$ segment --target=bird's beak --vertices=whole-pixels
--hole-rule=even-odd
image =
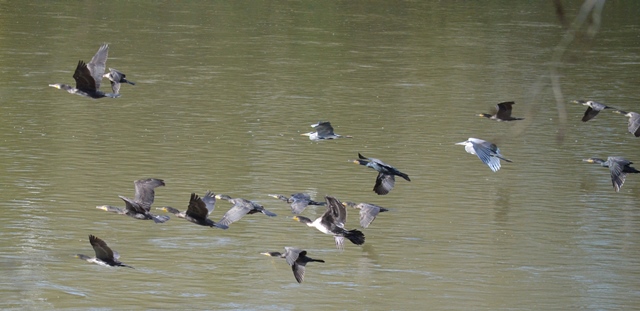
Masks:
[[[217,199],[221,199],[221,196],[217,194],[218,195],[215,195],[216,200]]]
[[[356,164],[360,164],[360,161],[358,160],[351,160],[352,162]]]
[[[594,160],[592,159],[583,159],[584,162],[593,163],[594,163]]]
[[[270,254],[266,252],[263,252],[259,254],[263,255],[270,256],[272,256]]]
[[[160,208],[156,208],[157,210],[161,210],[167,212],[167,208],[166,207],[162,207]]]
[[[96,206],[97,209],[101,209],[102,210],[107,211],[107,206],[105,205],[101,205],[103,206]]]
[[[278,195],[270,194],[267,195],[274,198],[278,198]]]
[[[465,142],[460,142],[454,144],[456,145],[465,145],[466,144],[466,140]]]
[[[345,206],[346,208],[347,204],[346,202],[345,202],[341,202],[343,206]]]
[[[56,84],[49,84],[50,87],[54,87],[55,88],[60,89],[60,85]]]
[[[292,219],[296,221],[300,221],[299,220],[298,216],[293,216]]]
[[[573,100],[572,103],[580,104],[584,104],[586,102],[583,100]]]
[[[299,135],[303,136],[309,136],[312,134],[310,133],[304,133]]]

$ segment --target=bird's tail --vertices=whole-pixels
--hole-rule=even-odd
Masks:
[[[398,176],[399,176],[408,181],[411,181],[408,175],[404,173],[400,172],[398,172]]]
[[[512,161],[506,158],[505,158],[500,154],[494,154],[494,156],[498,158],[507,162],[512,162]]]
[[[350,240],[353,244],[360,245],[364,244],[365,242],[365,238],[364,234],[360,231],[356,229],[354,229],[345,232],[344,237]]]

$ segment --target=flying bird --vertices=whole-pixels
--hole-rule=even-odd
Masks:
[[[108,55],[108,44],[103,44],[93,57],[89,63],[80,60],[75,70],[73,77],[76,83],[75,87],[65,84],[55,83],[57,84],[49,84],[50,87],[65,90],[70,93],[97,99],[97,98],[108,97],[115,98],[119,96],[117,93],[105,93],[99,90],[105,69],[105,65]]]
[[[611,178],[613,187],[616,192],[619,192],[626,179],[628,173],[640,173],[638,170],[630,166],[633,162],[627,160],[621,157],[608,157],[606,161],[602,159],[596,158],[590,158],[582,160],[585,162],[599,164],[604,167],[608,167],[610,170]]]
[[[619,110],[614,110],[615,113],[618,113],[623,115],[627,117],[629,117],[628,126],[628,131],[636,137],[640,137],[640,114],[635,112],[627,112]]]
[[[306,256],[308,251],[292,247],[285,247],[285,253],[275,252],[266,252],[261,254],[273,257],[280,258],[284,258],[291,267],[295,278],[298,283],[302,283],[304,279],[305,271],[305,267],[308,262],[320,262],[324,263],[324,260],[316,259],[311,258]]]
[[[478,116],[487,118],[498,121],[506,121],[523,120],[524,118],[511,117],[512,110],[512,106],[516,103],[512,101],[507,102],[503,102],[496,105],[496,113],[492,115],[490,114],[478,114]]]
[[[330,122],[326,121],[326,122],[321,121],[310,126],[317,131],[300,134],[304,136],[308,136],[310,140],[314,141],[325,140],[335,139],[343,137],[348,138],[352,138],[352,136],[344,136],[334,133],[334,130]]]
[[[379,213],[388,211],[388,209],[373,204],[365,203],[361,203],[357,204],[353,202],[342,202],[343,205],[355,208],[360,210],[359,214],[360,216],[360,224],[362,228],[367,228],[375,219]]]
[[[392,166],[385,163],[375,158],[368,158],[358,153],[359,159],[357,160],[353,160],[354,163],[366,166],[378,171],[378,174],[376,178],[376,182],[374,186],[373,191],[379,195],[385,195],[389,193],[393,188],[395,184],[395,175],[399,176],[408,181],[411,181],[408,175],[401,172]]]
[[[484,163],[489,166],[492,171],[495,172],[499,170],[501,166],[500,159],[508,162],[512,162],[511,160],[504,158],[500,152],[499,148],[494,144],[484,140],[476,138],[469,138],[467,141],[456,143],[456,145],[464,145],[466,152],[475,155]]]
[[[123,83],[127,83],[133,85],[135,85],[135,83],[126,79],[126,75],[123,73],[115,69],[111,68],[109,68],[109,73],[105,73],[102,77],[109,79],[111,84],[113,94],[119,94],[120,86]]]
[[[599,114],[599,112],[605,109],[616,109],[594,101],[575,100],[574,103],[580,104],[588,107],[583,116],[582,121],[586,122],[592,119]]]
[[[81,254],[77,254],[76,257],[86,261],[104,266],[116,266],[134,268],[124,264],[118,260],[120,256],[117,252],[113,251],[107,245],[103,240],[93,235],[89,235],[89,241],[93,248],[95,253],[95,257],[92,257]]]
[[[178,217],[199,225],[203,226],[216,227],[222,229],[228,229],[228,226],[217,223],[208,218],[208,216],[214,209],[216,201],[214,194],[209,190],[202,198],[192,192],[186,213],[175,208],[168,206],[160,208],[156,208],[173,214]]]
[[[230,203],[234,204],[232,208],[225,213],[222,218],[218,223],[219,224],[225,226],[229,226],[230,224],[239,220],[247,214],[262,213],[270,217],[278,216],[275,213],[271,212],[266,209],[261,205],[252,201],[241,198],[232,198],[227,195],[221,194],[217,194],[215,198],[229,201]]]
[[[322,206],[326,204],[325,202],[318,202],[311,200],[310,194],[302,193],[295,193],[288,198],[282,195],[272,194],[268,195],[274,198],[279,199],[290,204],[292,214],[300,214],[309,205],[313,205]]]
[[[314,227],[321,232],[329,235],[333,235],[337,249],[343,249],[344,239],[346,238],[354,244],[361,245],[365,243],[365,237],[363,233],[357,229],[349,230],[344,228],[346,221],[347,212],[345,206],[337,199],[330,196],[325,197],[327,207],[325,213],[320,217],[312,221],[311,219],[301,216],[294,216],[293,219],[305,224],[310,227]]]
[[[150,214],[150,208],[154,201],[154,188],[166,185],[162,179],[148,178],[150,179],[138,180],[134,182],[135,188],[135,196],[133,200],[123,196],[119,196],[125,203],[125,207],[124,209],[108,205],[97,206],[96,208],[106,211],[116,213],[116,214],[127,215],[133,218],[144,220],[152,219],[156,223],[163,223],[169,220],[169,216]]]

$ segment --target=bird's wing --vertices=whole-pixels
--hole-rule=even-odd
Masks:
[[[612,184],[616,192],[618,192],[624,183],[626,179],[626,174],[623,170],[625,165],[627,165],[630,163],[624,163],[629,161],[622,159],[613,158],[609,157],[609,167],[611,175]]]
[[[513,101],[509,101],[511,102],[505,102],[497,104],[496,106],[498,110],[496,114],[499,119],[508,119],[511,117]]]
[[[148,212],[148,210],[136,202],[130,199],[123,196],[118,196],[125,202],[125,206],[126,210],[135,213],[140,214],[144,214]]]
[[[612,108],[606,105],[601,103],[595,102],[592,101],[590,106],[595,110],[600,111],[601,111],[605,109],[609,109]]]
[[[492,152],[491,147],[484,144],[478,144],[474,143],[473,146],[475,152],[479,159],[484,163],[489,166],[491,170],[495,172],[499,170],[501,165],[499,158],[492,156]],[[496,146],[488,142],[485,143]]]
[[[394,175],[385,174],[380,172],[377,176],[375,185],[374,186],[373,190],[379,195],[384,195],[388,194],[390,190],[392,190],[395,184],[395,179]]]
[[[120,86],[121,84],[118,82],[110,81],[111,86],[113,95],[114,94],[119,94]]]
[[[108,44],[103,44],[92,58],[90,62],[87,65],[87,66],[91,73],[91,75],[95,81],[95,85],[96,89],[100,88],[101,81],[105,70],[105,66],[108,55]]]
[[[208,215],[208,210],[204,201],[196,194],[192,192],[190,200],[186,214],[187,215],[196,219],[206,219]]]
[[[291,266],[295,278],[298,283],[302,283],[304,279],[305,270],[305,266],[297,263],[295,263]]]
[[[379,213],[381,209],[377,206],[369,204],[360,204],[360,221],[361,227],[366,228],[373,222]]]
[[[73,77],[76,82],[76,88],[82,90],[96,91],[97,87],[94,79],[92,76],[90,71],[84,61],[80,60],[78,64],[74,73]]]
[[[283,256],[286,260],[289,265],[293,265],[296,261],[298,259],[299,255],[303,253],[306,254],[306,251],[304,251],[300,249],[292,247],[285,247],[286,252]]]
[[[134,201],[140,203],[145,209],[149,210],[154,201],[154,194],[155,196],[154,188],[161,186],[165,186],[164,180],[151,178],[150,179],[140,180],[134,181],[135,189],[135,196]]]
[[[331,126],[330,122],[319,122],[315,127],[317,134],[321,137],[334,135],[334,131],[332,126]]]
[[[636,113],[635,113],[630,117],[628,125],[628,129],[630,133],[634,134],[635,137],[640,137],[640,114]]]
[[[206,209],[208,210],[208,214],[211,214],[213,211],[215,207],[216,200],[215,195],[213,192],[209,191],[207,191],[202,199],[202,200],[205,204]]]
[[[599,110],[596,110],[591,107],[588,107],[584,114],[583,118],[582,119],[583,122],[586,122],[594,118],[599,112]]]
[[[343,228],[346,222],[347,213],[345,207],[339,200],[334,197],[326,196],[327,210],[325,214],[330,214],[333,224],[339,227]]]
[[[113,251],[107,246],[106,242],[95,236],[91,235],[89,236],[90,242],[95,252],[97,258],[104,261],[113,261],[114,257]]]
[[[226,212],[218,223],[222,225],[227,226],[234,222],[238,221],[239,220],[247,214],[253,208],[250,206],[245,204],[241,204],[235,203],[235,204],[230,210]]]
[[[290,206],[293,214],[300,214],[309,204],[310,200],[310,196],[307,194],[302,193],[292,194],[291,198],[293,201]]]

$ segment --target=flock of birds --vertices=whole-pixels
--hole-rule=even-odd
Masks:
[[[361,230],[345,228],[347,213],[346,207],[351,207],[359,210],[361,228],[367,228],[379,214],[388,210],[377,205],[366,203],[341,202],[333,196],[325,196],[325,202],[314,202],[309,195],[304,193],[296,193],[288,197],[276,194],[268,195],[290,204],[293,219],[334,237],[336,248],[343,249],[345,239],[356,245],[364,245],[365,237]],[[250,214],[261,213],[272,218],[277,215],[256,202],[240,198],[233,198],[229,196],[208,191],[201,197],[192,192],[186,212],[169,206],[156,208],[198,225],[226,230],[233,223]],[[80,59],[73,75],[76,85],[61,84],[57,83],[48,85],[75,94],[96,99],[105,97],[114,98],[120,97],[120,87],[122,83],[136,84],[126,79],[126,74],[110,67],[108,73],[104,73],[108,52],[108,44],[103,44],[88,64]],[[169,220],[169,216],[151,214],[151,206],[154,202],[155,188],[166,185],[162,179],[149,178],[135,181],[135,195],[133,199],[119,196],[125,203],[124,208],[107,205],[96,206],[98,209],[132,217],[141,220],[152,220],[156,223],[163,223]],[[358,158],[352,162],[374,169],[378,172],[373,190],[378,195],[387,195],[395,187],[395,176],[399,176],[407,181],[411,181],[408,175],[378,159],[366,157],[358,153]],[[497,172],[501,166],[500,160],[512,162],[501,154],[500,149],[493,143],[477,138],[470,138],[455,144],[465,146],[465,151],[476,156],[493,171]],[[285,247],[285,252],[266,252],[261,254],[284,259],[291,267],[297,283],[303,282],[306,264],[310,262],[324,262],[323,260],[310,258],[305,250],[292,247]],[[610,169],[612,183],[615,191],[619,191],[625,180],[627,174],[640,172],[631,166],[632,162],[621,157],[611,156],[605,160],[597,158],[590,158],[582,161],[599,164]],[[89,234],[89,241],[95,251],[95,258],[77,253],[76,257],[100,265],[111,266],[132,267],[119,262],[119,254],[108,247],[104,240]],[[615,112],[629,117],[628,131],[636,137],[640,137],[640,114],[616,109],[594,101],[580,101],[574,101],[588,107],[581,121],[585,122],[594,118],[602,110],[611,109]],[[303,134],[313,141],[319,141],[352,137],[336,134],[330,122],[319,122],[310,126],[316,131]],[[515,121],[524,119],[511,116],[514,101],[498,103],[495,114],[477,114],[494,121]],[[216,200],[225,200],[234,205],[217,222],[208,218],[215,208]],[[321,216],[314,220],[300,215],[308,205],[325,206],[326,210]],[[104,77],[111,82],[112,93],[105,93],[100,90],[101,82]]]

